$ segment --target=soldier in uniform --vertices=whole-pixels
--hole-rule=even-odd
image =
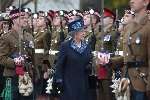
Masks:
[[[39,12],[34,21],[35,21],[34,23],[37,27],[35,28],[37,28],[35,32],[34,33],[35,52],[35,63],[34,61],[37,73],[37,77],[35,85],[36,87],[36,93],[37,99],[47,98],[45,95],[44,97],[45,93],[45,79],[49,78],[48,77],[47,73],[46,73],[50,66],[49,60],[48,59],[49,55],[50,43],[50,34],[48,30],[47,29],[47,25],[46,27],[47,23],[46,25],[47,20],[46,20],[44,12]]]
[[[114,79],[118,79],[121,78],[121,72],[123,61],[123,37],[127,29],[127,25],[131,23],[132,22],[134,17],[134,13],[130,10],[125,10],[125,13],[120,24],[122,24],[122,30],[117,29],[119,30],[118,31],[120,35],[119,37],[118,35],[117,45],[116,49],[115,56],[111,58],[111,62],[115,70],[114,77],[115,75]],[[121,59],[119,63],[114,63],[117,59]]]
[[[23,34],[23,32],[21,30],[22,27],[27,24],[27,22],[24,17],[24,13],[23,12],[19,12],[19,9],[15,9],[10,12],[10,17],[13,21],[12,30],[6,33],[2,33],[4,34],[0,37],[0,64],[4,66],[4,70],[3,74],[5,78],[6,82],[5,87],[5,91],[3,91],[3,97],[5,97],[5,96],[13,100],[23,100],[25,99],[32,100],[31,94],[29,97],[29,95],[25,97],[20,94],[19,95],[18,84],[18,79],[19,75],[23,75],[24,73],[24,71],[28,71],[30,74],[30,70],[27,70],[30,68],[27,68],[29,63],[32,63],[30,57],[32,56],[32,52],[31,52],[33,48],[33,38],[30,34],[26,33]],[[18,58],[18,56],[24,56],[24,61],[15,62],[14,58]],[[19,65],[21,70],[22,69],[23,70],[17,71],[16,69]]]
[[[119,36],[119,35],[115,30],[113,26],[115,19],[115,14],[110,10],[106,8],[104,8],[104,12],[103,17],[104,15],[103,23],[104,23],[103,27],[103,31],[99,34],[99,40],[97,40],[96,46],[97,46],[100,52],[98,55],[98,59],[101,61],[97,61],[97,65],[98,69],[97,73],[98,79],[99,83],[98,81],[99,91],[99,99],[106,100],[112,100],[114,99],[114,95],[113,97],[110,86],[111,85],[112,75],[113,72],[112,67],[110,63],[105,63],[103,62],[107,62],[107,58],[106,60],[104,59],[100,59],[104,56],[110,55],[109,56],[109,57],[113,57],[115,53],[116,47],[117,42],[116,42]]]
[[[28,23],[26,27],[24,27],[24,31],[25,31],[32,34],[33,36],[33,32],[32,27],[30,27],[31,22],[32,24],[32,15],[31,17],[32,13],[30,8],[23,8],[21,10],[26,13],[25,14],[26,20],[28,20]]]
[[[84,14],[84,18],[83,16],[84,20],[86,34],[85,37],[86,42],[89,43],[90,47],[91,45],[92,51],[98,50],[97,49],[96,47],[95,49],[96,43],[96,39],[97,41],[96,37],[97,39],[99,32],[100,16],[98,13],[99,12],[97,12],[92,9],[88,10],[90,11],[85,11]],[[89,72],[89,78],[88,76],[89,80],[89,86],[90,96],[90,100],[96,100],[97,95],[96,97],[97,79],[96,70],[95,57],[93,57],[92,66],[91,73],[89,70],[90,74]]]
[[[122,91],[125,91],[128,84],[130,84],[131,88],[131,92],[132,100],[150,100],[150,67],[149,63],[150,53],[150,39],[149,31],[150,33],[149,25],[150,25],[148,17],[146,13],[146,8],[149,3],[149,0],[130,0],[130,5],[131,9],[135,14],[134,21],[127,26],[128,28],[123,38],[124,65],[124,69],[123,72],[124,72],[123,76],[126,77],[121,80]],[[146,93],[147,95],[148,98],[146,98]]]
[[[56,62],[57,56],[55,55],[57,55],[60,44],[64,41],[67,35],[67,30],[66,26],[67,20],[65,16],[64,17],[64,12],[62,11],[56,11],[54,14],[52,22],[52,28],[51,37],[50,41],[51,39],[50,50],[50,58],[49,56],[51,65],[53,68]],[[62,12],[62,16],[61,14]]]
[[[123,97],[121,98],[125,97],[128,98],[130,97],[129,88],[127,89],[129,90],[127,90],[125,95],[118,95],[119,93],[119,86],[120,82],[119,84],[122,75],[123,65],[123,37],[127,29],[127,25],[131,23],[132,22],[134,17],[134,13],[131,12],[131,10],[125,10],[125,13],[121,20],[119,24],[118,31],[120,35],[118,38],[117,43],[116,51],[115,52],[115,56],[111,57],[110,59],[111,65],[113,69],[113,76],[112,80],[113,84],[110,86],[113,90],[111,91],[115,94],[115,98],[117,99]]]
[[[1,29],[2,27],[1,32],[3,33],[7,33],[11,30],[12,24],[13,23],[11,19],[10,19],[8,15],[5,16],[1,19],[3,19],[2,22]]]

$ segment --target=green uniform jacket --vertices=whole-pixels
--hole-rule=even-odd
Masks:
[[[17,32],[13,30],[8,33],[3,34],[0,38],[0,64],[4,66],[4,71],[3,75],[6,76],[12,76],[16,75],[15,72],[15,66],[14,61],[12,57],[15,53],[19,53],[19,44],[20,46],[19,39],[19,34],[20,34],[22,33],[17,33]],[[32,56],[33,42],[33,38],[31,34],[25,32],[22,36],[23,36],[23,37],[21,41],[21,53],[28,56]]]
[[[140,23],[134,22],[130,24],[129,24],[127,32],[124,34],[123,41],[124,60],[124,62],[133,62],[135,57],[136,61],[143,61],[144,63],[143,65],[139,67],[140,72],[144,73],[146,75],[147,83],[144,82],[143,79],[140,78],[139,75],[138,71],[137,71],[135,66],[131,67],[133,68],[128,68],[128,74],[131,81],[131,83],[134,88],[135,89],[139,91],[144,91],[149,90],[150,92],[150,33],[150,27],[149,29],[150,23],[147,16],[145,15],[141,15],[141,18],[138,20],[139,22]],[[130,39],[130,42],[133,53],[131,53],[131,49],[130,51],[128,44]],[[125,73],[125,70],[124,71]]]

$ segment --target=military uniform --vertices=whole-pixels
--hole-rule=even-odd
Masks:
[[[100,98],[104,98],[104,100],[112,100],[113,98],[110,87],[111,83],[111,81],[113,73],[114,69],[113,71],[113,65],[112,67],[111,63],[109,63],[105,65],[98,65],[97,68],[98,66],[97,70],[97,74],[99,82],[99,88]],[[96,47],[103,53],[109,53],[112,59],[115,55],[116,47],[117,42],[116,42],[118,38],[118,34],[116,32],[113,28],[110,28],[108,31],[103,34],[100,33],[100,35],[101,35],[97,41]]]
[[[18,56],[21,49],[21,54],[24,55],[25,55],[30,58],[32,55],[33,44],[31,43],[33,43],[33,39],[32,35],[31,35],[27,33],[22,34],[22,36],[21,40],[21,44],[19,41],[19,34],[21,34],[13,30],[8,33],[3,33],[3,34],[0,38],[0,64],[4,66],[4,70],[3,74],[5,78],[12,78],[12,84],[13,82],[12,87],[13,97],[15,100],[18,99],[19,96],[18,91],[18,82],[17,80],[18,78],[15,71],[15,67],[14,58],[17,57],[17,54]],[[26,71],[31,72],[31,70],[26,70],[32,68],[30,67],[32,66],[29,66],[25,65],[24,68],[25,66]]]
[[[128,30],[125,34],[123,38],[123,44],[124,58],[124,62],[126,66],[125,67],[124,72],[124,76],[129,77],[129,78],[131,81],[132,90],[139,91],[139,92],[143,92],[143,96],[146,91],[150,91],[150,73],[149,67],[150,67],[149,63],[150,51],[150,37],[149,33],[150,31],[149,27],[150,23],[147,16],[146,15],[142,15],[141,17],[132,23],[128,25]]]
[[[45,86],[44,73],[47,72],[47,71],[50,66],[48,57],[49,55],[49,49],[50,45],[49,40],[50,40],[50,36],[49,34],[50,34],[48,30],[46,30],[42,31],[34,32],[34,36],[35,50],[35,57],[34,55],[35,62],[34,62],[36,69],[37,75],[36,79],[37,77],[36,82],[36,89],[37,95],[45,93]]]
[[[53,28],[51,33],[51,37],[50,42],[51,40],[50,49],[50,53],[49,57],[51,65],[52,66],[54,66],[56,62],[57,58],[57,54],[59,50],[59,47],[62,41],[63,42],[64,41],[66,36],[67,36],[67,33],[65,28],[63,29],[63,33],[62,34],[64,35],[64,39],[60,40],[61,39],[60,36],[61,32],[60,34],[61,30],[62,29],[57,29]]]
[[[98,64],[97,67],[98,67],[97,74],[98,78],[99,94],[99,99],[104,98],[101,100],[113,100],[114,98],[114,97],[111,91],[110,84],[111,86],[112,75],[113,71],[111,63],[109,63],[104,65]],[[113,29],[113,24],[109,24],[110,25],[104,27],[104,30],[105,28],[104,32],[99,34],[99,36],[96,44],[96,48],[98,48],[101,53],[111,54],[110,55],[110,57],[113,57],[115,54],[117,43],[118,35],[114,28]],[[110,10],[105,8],[104,11],[104,18],[109,17],[114,20],[114,15]],[[107,21],[103,23],[107,24],[106,23],[108,24],[107,22],[108,20]],[[106,27],[108,29],[105,29]],[[109,21],[111,21],[110,19]]]

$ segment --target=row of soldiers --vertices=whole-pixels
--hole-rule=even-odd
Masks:
[[[1,96],[6,99],[12,98],[8,100],[34,100],[40,98],[40,100],[45,96],[45,89],[47,84],[46,82],[49,77],[50,72],[51,72],[50,68],[54,68],[55,64],[59,59],[57,59],[57,55],[59,51],[59,47],[62,42],[71,39],[71,35],[67,31],[67,24],[79,18],[83,18],[86,32],[85,39],[91,46],[94,55],[93,60],[92,66],[89,78],[90,89],[91,99],[104,100],[112,100],[122,98],[127,89],[127,88],[130,83],[131,94],[132,100],[146,100],[150,93],[150,75],[149,64],[150,50],[149,45],[150,41],[149,36],[149,11],[146,11],[146,8],[149,3],[149,0],[130,0],[131,9],[125,10],[125,14],[120,21],[116,18],[116,14],[109,10],[105,8],[102,18],[99,13],[93,10],[82,12],[78,10],[73,10],[69,12],[65,11],[55,11],[51,10],[47,13],[40,11],[36,14],[32,14],[30,9],[18,9],[14,7],[9,7],[12,9],[7,9],[6,13],[2,13],[0,19],[0,65],[3,71],[1,71],[4,77],[4,81],[5,85]],[[131,99],[128,94],[125,100]],[[111,86],[114,90],[113,91],[116,95],[112,94]],[[119,82],[120,86],[115,82]],[[123,80],[119,78],[124,77]],[[114,83],[112,86],[112,79]],[[120,90],[117,89],[121,86]]]
[[[4,79],[4,88],[1,96],[4,98],[13,98],[13,100],[24,100],[26,99],[33,100],[38,98],[42,98],[46,91],[46,82],[49,77],[49,69],[54,67],[57,60],[57,55],[60,44],[64,41],[71,39],[71,36],[67,32],[67,24],[73,21],[78,18],[84,18],[85,22],[86,30],[87,31],[86,40],[92,42],[90,38],[92,34],[91,28],[98,32],[98,27],[100,20],[100,15],[92,10],[93,12],[87,11],[83,14],[78,10],[73,10],[68,13],[65,11],[55,11],[51,10],[47,13],[40,11],[38,13],[34,14],[31,13],[30,9],[18,9],[14,7],[8,7],[11,9],[7,9],[6,13],[1,13],[1,21],[0,46],[1,44],[0,53],[0,64],[4,69],[3,73]],[[92,28],[91,25],[91,17],[92,19]]]

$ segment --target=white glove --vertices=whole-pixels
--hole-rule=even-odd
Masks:
[[[108,53],[103,53],[99,52],[98,55],[98,63],[104,65],[108,63],[109,63],[110,58],[110,54],[109,53],[107,54]]]
[[[125,92],[126,91],[129,84],[130,84],[130,80],[127,78],[122,78],[120,82],[119,89],[120,92]]]

